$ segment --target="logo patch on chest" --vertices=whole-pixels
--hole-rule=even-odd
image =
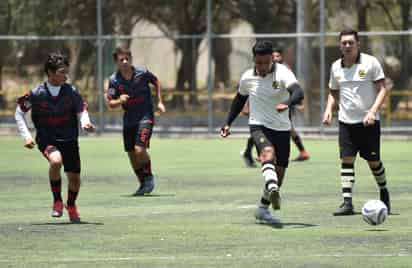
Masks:
[[[358,71],[358,75],[360,78],[364,78],[365,76],[365,70],[361,69]]]

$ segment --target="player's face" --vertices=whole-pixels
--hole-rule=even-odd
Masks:
[[[68,67],[66,66],[61,66],[63,67],[59,67],[55,72],[49,71],[48,72],[49,76],[48,79],[51,84],[55,86],[60,86],[66,82],[67,80],[68,71]]]
[[[359,51],[359,41],[356,40],[354,35],[342,35],[340,41],[340,49],[343,55],[349,57],[355,57],[358,55]]]
[[[116,64],[118,69],[122,71],[123,70],[130,70],[131,66],[131,59],[130,55],[126,54],[118,54],[117,57]]]
[[[263,76],[270,72],[273,63],[271,54],[266,54],[268,55],[256,55],[255,58],[255,65],[256,71],[259,76]]]
[[[273,55],[273,61],[278,63],[282,63],[283,59],[281,54],[278,52],[273,52],[272,57]]]

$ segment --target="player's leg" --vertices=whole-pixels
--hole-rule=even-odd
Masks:
[[[79,148],[77,140],[76,141],[66,142],[59,143],[59,147],[61,151],[63,159],[64,170],[66,174],[68,181],[68,193],[67,197],[66,208],[68,212],[71,223],[80,223],[80,216],[77,207],[76,201],[80,190],[81,182],[80,176],[81,168],[80,159]]]
[[[354,138],[359,134],[356,127],[347,124],[339,123],[339,143],[341,163],[340,177],[341,179],[341,187],[343,202],[333,214],[335,216],[354,215],[354,209],[352,199],[352,193],[355,180],[354,164],[356,155],[359,149],[357,142]]]
[[[153,126],[153,120],[144,118],[138,125],[137,134],[135,137],[134,148],[133,152],[131,152],[135,155],[131,158],[134,160],[133,166],[137,175],[141,181],[143,179],[143,187],[138,189],[134,195],[139,195],[152,192],[154,188],[154,178],[152,173],[151,164],[151,159],[149,154],[147,150],[150,145],[150,139],[152,134]]]
[[[360,151],[360,156],[366,160],[367,160],[370,169],[379,189],[380,199],[387,207],[389,213],[391,208],[389,190],[388,192],[387,184],[385,168],[380,158],[380,126],[379,121],[376,121],[374,125],[366,127],[365,126],[363,136],[365,141],[362,145]]]
[[[298,149],[299,151],[299,155],[293,160],[296,161],[304,161],[309,159],[309,154],[305,149],[301,138],[294,127],[292,126],[290,133],[291,137],[292,140]]]
[[[248,137],[247,142],[245,150],[241,152],[241,155],[247,167],[256,167],[256,165],[253,159],[252,154],[252,149],[254,145],[253,137],[251,136]]]
[[[138,126],[133,126],[135,127],[124,127],[123,130],[123,136],[124,150],[127,152],[130,163],[133,170],[136,176],[138,183],[138,188],[134,194],[135,195],[144,195],[144,178],[141,173],[140,171],[141,165],[134,151],[135,151],[135,143],[138,130]]]
[[[61,217],[63,214],[63,205],[61,191],[61,186],[62,182],[61,175],[61,168],[63,163],[62,160],[62,156],[59,150],[55,146],[51,145],[45,145],[40,141],[38,141],[40,151],[42,151],[44,156],[45,156],[49,163],[49,180],[51,189],[53,196],[52,217]]]

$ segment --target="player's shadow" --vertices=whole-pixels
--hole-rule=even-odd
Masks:
[[[104,223],[98,222],[91,222],[85,221],[75,222],[77,223],[66,221],[68,222],[53,222],[37,223],[33,223],[29,225],[36,226],[45,226],[52,225],[56,226],[69,225],[104,225]]]
[[[384,232],[388,231],[388,229],[380,228],[375,228],[371,229],[367,229],[366,231],[371,232]]]
[[[167,197],[174,197],[177,195],[173,194],[151,194],[138,196],[131,194],[127,195],[122,195],[122,197],[135,198],[148,198],[153,197],[151,198]]]
[[[294,222],[268,222],[264,223],[257,223],[263,225],[268,226],[275,229],[281,229],[286,227],[293,228],[303,228],[316,227],[319,225],[313,224],[304,223]]]

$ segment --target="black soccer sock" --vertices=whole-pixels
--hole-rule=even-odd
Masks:
[[[145,179],[144,175],[143,168],[138,168],[140,169],[134,169],[134,171],[138,180],[140,183],[141,184],[145,183],[144,182],[144,177]]]
[[[148,162],[144,164],[141,168],[134,170],[136,175],[138,179],[141,184],[143,183],[146,177],[153,176],[151,168],[151,160],[148,161]]]
[[[382,189],[386,188],[387,183],[386,178],[385,169],[382,162],[380,162],[377,168],[371,168],[371,170],[375,178],[377,184],[380,189]]]
[[[70,206],[74,206],[78,195],[78,192],[73,192],[75,191],[68,190],[68,194],[67,205]]]
[[[50,178],[50,185],[53,196],[54,202],[58,201],[62,201],[61,190],[61,179],[55,180],[51,180]]]
[[[244,154],[247,155],[251,155],[251,151],[253,147],[254,143],[253,138],[251,137],[249,137],[247,141],[246,149],[245,150]]]
[[[341,175],[342,195],[343,197],[345,202],[352,202],[352,189],[355,181],[354,164],[348,164],[342,163],[341,168]]]
[[[297,133],[296,136],[291,136],[293,141],[297,147],[300,152],[305,151],[304,146],[300,137]]]

